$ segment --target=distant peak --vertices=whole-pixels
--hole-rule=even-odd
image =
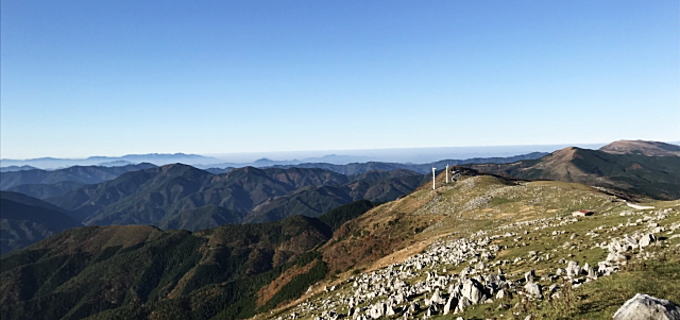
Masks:
[[[253,166],[244,166],[246,167],[237,168],[231,171],[231,173],[244,173],[248,174],[252,173],[256,173],[263,172],[261,171],[263,170]]]
[[[181,171],[196,170],[201,170],[185,164],[179,163],[173,163],[175,164],[170,164],[164,165],[159,167],[161,172],[164,173],[177,172]]]
[[[655,141],[635,140],[617,140],[599,149],[601,151],[613,154],[640,154],[648,156],[680,156],[680,146],[662,142]]]
[[[567,156],[571,156],[580,150],[580,148],[574,147],[565,147],[567,148],[560,149],[552,153],[553,156],[563,157]]]
[[[167,168],[184,167],[192,167],[190,166],[185,164],[179,163],[172,163],[174,164],[169,164],[161,166],[159,167],[162,168]]]

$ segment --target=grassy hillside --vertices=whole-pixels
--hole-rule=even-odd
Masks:
[[[283,306],[273,313],[261,314],[256,318],[285,319],[313,319],[334,314],[346,314],[357,310],[366,316],[383,302],[392,304],[398,318],[414,303],[419,305],[408,318],[422,318],[427,312],[426,299],[433,295],[435,289],[434,280],[441,276],[447,284],[441,288],[444,298],[451,285],[464,276],[490,280],[501,269],[511,294],[503,298],[496,298],[486,303],[466,307],[464,311],[442,316],[442,304],[432,313],[435,318],[447,319],[523,318],[530,314],[538,318],[555,319],[608,319],[620,305],[636,293],[642,292],[678,302],[680,297],[675,289],[680,286],[677,269],[672,265],[680,260],[680,202],[648,202],[654,209],[636,210],[615,197],[584,185],[552,181],[521,182],[488,176],[468,176],[434,191],[425,187],[399,200],[382,205],[341,226],[320,250],[333,276],[312,287],[303,298]],[[637,249],[626,253],[629,263],[611,275],[577,285],[556,274],[558,268],[566,269],[571,259],[583,266],[586,262],[593,266],[606,259],[608,242],[645,232],[654,233],[659,240],[643,250]],[[544,299],[528,299],[523,288],[525,273],[534,270],[538,284],[544,291]],[[397,279],[416,292],[409,295],[405,303],[395,303]],[[595,216],[574,218],[571,213],[576,210],[593,210]]]
[[[466,234],[485,228],[540,217],[549,212],[567,213],[579,209],[601,210],[612,206],[611,197],[584,185],[554,182],[519,182],[486,175],[464,177],[461,181],[440,187],[435,192],[427,185],[403,198],[380,206],[340,227],[329,244],[324,247],[324,257],[332,269],[343,271],[351,267],[370,267],[373,261],[399,250],[415,245],[421,246],[434,241],[443,234],[454,232]],[[438,178],[439,183],[444,183],[441,174]]]

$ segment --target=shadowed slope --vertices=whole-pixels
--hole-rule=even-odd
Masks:
[[[68,216],[63,210],[43,201],[23,195],[23,194],[4,191],[0,193],[0,254],[4,254],[12,250],[24,247],[55,233],[80,225]]]

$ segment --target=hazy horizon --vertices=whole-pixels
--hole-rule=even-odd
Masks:
[[[240,152],[215,152],[193,153],[179,150],[167,152],[152,151],[140,153],[134,153],[130,152],[115,154],[105,154],[63,155],[46,154],[33,157],[9,157],[1,156],[0,160],[27,160],[45,158],[68,159],[86,159],[92,157],[103,157],[114,158],[133,155],[140,155],[159,154],[168,155],[175,154],[198,155],[209,157],[214,157],[220,159],[242,159],[238,161],[254,161],[263,158],[272,158],[272,160],[299,160],[296,156],[303,158],[336,155],[364,154],[368,153],[381,152],[388,153],[392,152],[413,151],[432,151],[452,149],[458,149],[463,150],[468,149],[472,150],[476,149],[485,150],[512,150],[510,152],[517,150],[533,150],[538,152],[571,146],[585,148],[598,148],[612,142],[620,140],[635,140],[656,141],[673,144],[680,145],[680,140],[629,139],[618,139],[606,142],[562,143],[527,145],[518,144],[514,145],[465,145],[443,146],[404,147],[362,149],[339,149],[293,150],[282,150],[262,151]]]
[[[219,167],[224,167],[228,165],[248,165],[253,164],[257,161],[269,160],[283,164],[287,163],[296,163],[323,162],[337,164],[357,163],[375,161],[379,162],[426,163],[443,160],[462,160],[474,158],[507,157],[537,152],[549,153],[563,148],[572,146],[589,149],[598,149],[608,143],[576,143],[572,144],[494,146],[466,146],[372,149],[334,150],[279,151],[261,152],[235,153],[212,153],[196,154],[179,152],[173,153],[158,153],[107,155],[93,155],[69,158],[48,156],[35,158],[21,159],[1,158],[0,166],[5,167],[16,165],[31,165],[40,168],[53,169],[67,167],[71,165],[113,165],[109,162],[126,160],[130,163],[153,162],[148,156],[155,156],[168,157],[166,161],[155,159],[160,163],[174,163],[173,159],[181,159],[182,155],[193,156],[202,156],[198,159],[187,159],[178,162],[206,168],[215,165]],[[60,160],[59,165],[45,165],[53,160]],[[667,143],[679,144],[676,140]],[[127,156],[132,156],[132,159],[122,159]]]

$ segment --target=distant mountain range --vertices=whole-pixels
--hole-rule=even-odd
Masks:
[[[12,165],[13,166],[1,167],[0,168],[0,172],[12,172],[26,170],[28,170],[39,169],[31,166],[25,165],[20,166]]]
[[[38,169],[31,169],[16,171],[4,172],[0,173],[0,190],[20,192],[36,198],[43,199],[59,196],[89,184],[95,184],[114,179],[126,172],[135,171],[155,167],[154,165],[147,163],[113,167],[97,166],[76,166],[51,171]]]
[[[177,154],[149,154],[127,155],[118,157],[93,156],[88,158],[78,159],[50,158],[51,157],[21,160],[5,159],[0,160],[2,172],[26,170],[38,168],[48,170],[61,169],[73,166],[123,166],[142,163],[149,163],[157,166],[176,163],[181,163],[204,169],[223,172],[229,169],[251,166],[256,167],[295,166],[307,164],[340,165],[361,163],[366,163],[371,157],[351,155],[340,155],[332,154],[319,157],[307,157],[299,159],[285,160],[273,160],[266,158],[261,158],[254,161],[242,162],[225,162],[217,158],[193,154],[175,153]],[[545,153],[534,152],[525,155],[504,157],[478,157],[461,160],[445,160],[454,162],[469,163],[477,162],[481,160],[491,159],[487,161],[515,161],[530,158],[536,158]],[[372,161],[372,163],[383,163],[396,164],[398,163]],[[399,167],[403,169],[418,171],[407,167]],[[419,166],[426,166],[430,163],[423,163]],[[414,164],[413,168],[418,168],[419,164]]]
[[[425,174],[431,172],[432,168],[442,169],[447,165],[458,165],[488,163],[509,163],[524,160],[538,159],[549,154],[541,152],[530,153],[507,157],[496,157],[461,159],[452,159],[440,160],[435,162],[418,164],[406,163],[376,162],[352,163],[340,165],[325,163],[304,163],[292,165],[282,165],[274,167],[287,168],[293,167],[302,168],[319,168],[328,170],[343,174],[350,175],[362,174],[372,171],[408,170]]]
[[[5,190],[19,192],[41,199],[53,198],[75,190],[88,184],[93,184],[111,180],[126,172],[144,169],[156,166],[150,163],[141,163],[136,165],[108,166],[101,165],[95,166],[75,166],[62,169],[50,170],[37,169],[29,166],[19,167],[6,167],[7,170],[0,173],[0,190]],[[429,173],[432,167],[442,168],[447,165],[458,165],[470,163],[506,163],[529,159],[536,159],[548,154],[537,152],[509,157],[476,158],[461,160],[442,160],[431,163],[418,164],[377,162],[353,163],[342,165],[327,163],[305,163],[281,165],[282,162],[262,159],[255,162],[255,167],[265,168],[269,167],[282,168],[316,168],[328,170],[345,175],[356,175],[374,171],[408,170],[424,174]],[[210,167],[205,170],[213,174],[222,174],[231,171],[235,167],[221,168]],[[91,157],[90,159],[100,159],[103,157]],[[243,164],[232,164],[238,168]],[[141,157],[126,156],[136,159]]]
[[[3,250],[16,249],[41,239],[46,235],[65,229],[46,218],[51,215],[57,219],[62,219],[70,225],[152,225],[167,229],[199,230],[230,224],[277,221],[293,215],[316,217],[334,208],[359,200],[386,202],[409,193],[427,180],[427,176],[406,170],[397,170],[386,172],[372,172],[351,176],[314,168],[270,168],[262,169],[251,167],[235,169],[228,173],[216,175],[187,165],[176,164],[159,167],[149,164],[119,167],[80,166],[50,171],[37,169],[2,173],[2,188],[40,196],[50,204],[16,192],[5,192],[6,195],[21,195],[25,203],[37,204],[52,211],[40,213],[31,226],[38,231],[28,231],[27,222],[17,222],[16,214],[27,210],[27,217],[35,210],[25,206],[20,209],[3,198],[3,207],[12,205],[14,216],[7,221],[3,208],[3,237],[9,235]],[[43,224],[34,222],[41,219],[45,220]]]
[[[186,165],[174,164],[126,173],[113,180],[81,188],[58,197],[50,198],[50,202],[69,211],[73,217],[87,225],[151,224],[164,228],[196,230],[214,227],[228,223],[262,222],[279,220],[291,215],[317,216],[335,207],[357,200],[388,201],[412,191],[426,180],[426,176],[408,171],[380,172],[366,175],[348,176],[326,170],[313,168],[274,168],[260,169],[252,167],[239,168],[224,174],[217,175]]]
[[[293,215],[317,216],[339,206],[355,201],[365,199],[379,203],[393,200],[412,191],[428,179],[423,173],[429,172],[431,166],[441,166],[445,163],[456,164],[473,160],[446,160],[425,165],[371,162],[342,165],[319,163],[258,169],[253,167],[223,170],[206,171],[186,165],[175,164],[158,167],[149,163],[119,166],[75,166],[63,169],[45,170],[26,167],[0,173],[0,190],[17,192],[52,203],[60,215],[68,215],[75,225],[151,224],[166,229],[178,229],[199,230],[231,223],[248,223],[274,221]],[[44,231],[40,237],[27,234],[23,240],[17,239],[8,249],[22,247],[50,233]],[[480,162],[495,161],[499,162],[538,157],[539,153],[507,158],[474,159]],[[8,232],[17,235],[25,234],[15,225],[7,225]],[[272,164],[261,160],[259,164]],[[416,169],[420,174],[406,169]],[[102,157],[91,157],[98,160]]]
[[[505,164],[478,164],[469,166],[479,171],[518,179],[537,180],[535,179],[575,182],[601,187],[609,188],[627,197],[647,197],[667,200],[680,198],[680,157],[678,153],[680,146],[658,142],[640,141],[629,141],[623,140],[607,145],[598,150],[594,150],[571,147],[556,151],[545,157],[535,160],[527,160]]]
[[[221,160],[214,158],[200,155],[179,153],[171,154],[149,153],[151,154],[131,154],[118,157],[98,156],[94,156],[86,158],[76,159],[57,158],[47,157],[21,160],[11,159],[4,159],[0,160],[3,168],[14,168],[24,166],[30,166],[42,169],[58,169],[76,166],[124,166],[143,163],[150,163],[156,165],[163,165],[175,163],[182,163],[192,165],[209,164],[213,164],[221,162]],[[8,169],[2,169],[3,172]]]
[[[492,158],[468,160],[447,160],[426,164],[406,164],[373,162],[342,165],[319,163],[283,166],[259,169],[254,167],[202,170],[186,165],[175,164],[158,167],[149,163],[118,166],[75,166],[62,169],[46,170],[29,167],[12,167],[0,174],[0,190],[16,192],[56,204],[60,215],[68,214],[76,225],[150,224],[166,229],[200,230],[230,223],[248,223],[274,221],[293,215],[317,216],[329,210],[353,201],[365,199],[376,202],[386,202],[407,194],[427,180],[425,175],[433,165],[444,167],[444,163],[457,164],[469,161],[496,161],[501,162],[540,157],[539,152],[510,158]],[[42,238],[27,234],[24,240],[16,240],[12,248],[20,247]],[[8,225],[6,229],[17,235],[24,234],[17,227]],[[258,164],[267,165],[275,162],[261,160]],[[90,160],[102,161],[105,157],[91,157]],[[142,157],[126,156],[133,161]]]
[[[55,170],[32,169],[0,173],[0,189],[20,193],[49,202],[62,215],[69,215],[75,224],[94,225],[113,225],[146,224],[168,229],[202,230],[223,225],[277,221],[293,215],[318,216],[336,207],[359,200],[367,200],[378,203],[391,201],[411,192],[427,181],[432,167],[442,169],[447,165],[469,166],[479,171],[516,179],[578,182],[609,189],[613,193],[629,198],[680,199],[680,157],[674,155],[678,146],[654,142],[636,141],[617,141],[598,150],[567,148],[548,154],[534,153],[502,158],[482,158],[462,160],[444,160],[423,164],[411,164],[372,162],[341,165],[314,163],[258,168],[252,167],[204,170],[181,164],[172,164],[159,167],[148,163],[113,167],[97,166],[78,166]],[[26,244],[40,238],[28,235],[25,241],[13,241]],[[7,225],[15,235],[22,234],[19,227]]]

